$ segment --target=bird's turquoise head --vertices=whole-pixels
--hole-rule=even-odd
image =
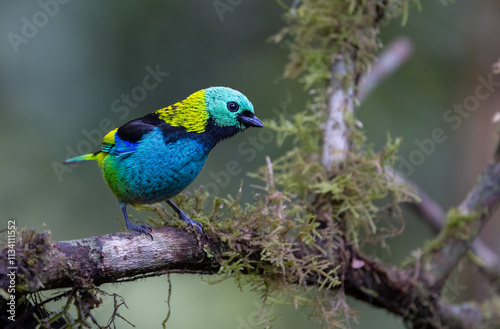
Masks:
[[[222,127],[237,127],[240,131],[250,127],[263,127],[263,123],[254,115],[254,109],[252,104],[245,95],[238,91],[227,87],[211,87],[203,90],[205,91],[205,99],[206,109],[210,118],[214,121],[215,125]]]

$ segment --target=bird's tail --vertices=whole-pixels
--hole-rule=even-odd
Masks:
[[[95,152],[97,153],[86,154],[77,156],[66,160],[63,164],[77,164],[86,161],[98,160],[98,154],[101,152]]]

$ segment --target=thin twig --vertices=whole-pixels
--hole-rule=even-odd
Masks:
[[[370,72],[361,80],[357,96],[358,101],[362,101],[379,85],[390,75],[404,64],[411,56],[413,52],[413,45],[410,39],[404,36],[399,36],[389,44],[374,63]]]
[[[429,269],[425,275],[427,281],[432,288],[439,289],[444,283],[462,257],[467,253],[480,231],[491,217],[500,204],[500,163],[492,163],[485,168],[479,178],[476,184],[454,213],[448,214],[447,221],[453,222],[453,227],[443,231],[439,238],[441,248],[436,248],[428,254],[425,260],[429,265]]]

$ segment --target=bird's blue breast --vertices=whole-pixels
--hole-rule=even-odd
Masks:
[[[132,152],[114,155],[109,153],[102,163],[104,177],[111,189],[120,201],[131,204],[153,203],[163,201],[176,195],[188,186],[197,176],[205,163],[209,150],[199,139],[187,137],[174,140],[167,140],[158,127],[145,134],[142,138],[133,148]]]

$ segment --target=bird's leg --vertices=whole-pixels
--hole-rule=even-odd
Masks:
[[[152,229],[149,225],[132,225],[129,220],[126,208],[126,203],[120,202],[119,203],[119,204],[123,212],[125,218],[126,224],[126,228],[129,230],[136,231],[150,236],[151,240],[153,240],[153,236],[149,233],[153,230]]]
[[[200,223],[191,219],[180,209],[170,200],[166,200],[167,204],[171,207],[172,207],[174,211],[178,214],[180,220],[184,221],[196,228],[198,229],[201,234],[203,234],[203,230],[202,229],[203,225]]]

